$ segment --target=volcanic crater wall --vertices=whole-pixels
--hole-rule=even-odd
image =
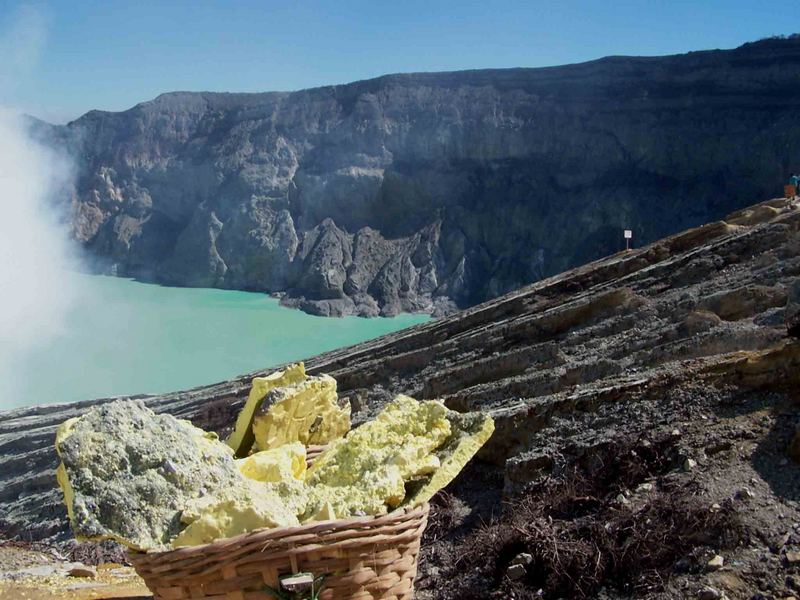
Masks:
[[[399,75],[290,93],[169,93],[120,113],[93,111],[62,127],[37,123],[37,133],[78,158],[78,178],[69,196],[71,228],[101,270],[168,284],[233,288],[282,294],[284,302],[318,314],[392,315],[400,311],[444,312],[469,306],[621,248],[620,228],[633,228],[637,244],[718,218],[759,198],[774,196],[790,170],[800,170],[800,39],[762,41],[733,49],[656,58],[615,57],[564,67]]]

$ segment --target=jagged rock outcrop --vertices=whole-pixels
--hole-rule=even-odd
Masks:
[[[568,462],[608,443],[618,429],[649,431],[655,427],[673,428],[672,422],[699,420],[686,398],[717,398],[720,388],[730,395],[755,389],[760,403],[800,384],[800,343],[788,341],[784,322],[788,292],[800,278],[800,212],[778,199],[753,208],[765,219],[735,226],[723,221],[678,234],[646,247],[600,260],[451,316],[305,361],[310,374],[328,373],[336,378],[340,397],[349,399],[356,425],[373,416],[399,392],[423,399],[441,398],[451,409],[488,411],[495,420],[495,433],[478,456],[498,470],[500,481],[489,484],[474,472],[457,490],[520,489],[538,477],[564,469]],[[64,539],[68,534],[66,515],[55,481],[57,458],[52,446],[56,425],[105,400],[71,404],[34,406],[0,414],[0,536]],[[229,432],[250,390],[251,373],[230,382],[144,399],[149,408],[191,420],[199,427]],[[754,467],[778,489],[784,480],[760,462]],[[781,417],[775,425],[793,428],[792,420]],[[746,410],[737,405],[719,410]]]
[[[633,228],[637,245],[714,220],[759,198],[777,194],[787,173],[800,170],[796,82],[800,74],[800,39],[762,41],[735,49],[657,58],[614,57],[565,67],[398,75],[298,92],[252,94],[170,93],[120,113],[93,111],[61,128],[37,124],[38,134],[73,154],[79,171],[69,211],[74,234],[105,271],[172,284],[257,290],[284,295],[284,302],[318,314],[393,314],[399,311],[443,312],[475,304],[622,248],[621,228]],[[762,214],[747,214],[731,222],[737,226],[764,219]]]

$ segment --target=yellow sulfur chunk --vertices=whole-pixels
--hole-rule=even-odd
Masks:
[[[292,478],[286,481],[276,482],[271,482],[263,484],[267,490],[276,494],[293,514],[298,517],[305,513],[308,503],[308,489],[304,481]]]
[[[63,460],[56,469],[56,475],[57,481],[62,490],[70,522],[74,520],[73,508],[74,498],[74,491],[69,480]],[[60,453],[59,449],[64,440],[70,435],[79,418],[75,417],[67,420],[58,427],[56,434],[56,439],[55,446],[60,459]]]
[[[297,442],[269,450],[258,452],[245,458],[236,460],[237,467],[244,476],[250,479],[266,483],[287,481],[291,479],[303,480],[306,470],[306,452],[303,444]]]
[[[290,386],[302,382],[306,377],[303,363],[291,364],[283,371],[278,371],[265,377],[257,377],[253,379],[252,387],[245,405],[238,416],[234,431],[227,440],[227,444],[233,449],[236,456],[241,457],[247,456],[250,451],[254,441],[252,429],[253,418],[260,407],[264,399],[271,390],[277,387]]]
[[[346,518],[352,516],[378,515],[387,513],[387,507],[396,507],[403,501],[405,494],[405,484],[398,468],[390,465],[385,465],[373,471],[363,472],[358,482],[344,485],[315,484],[307,487],[308,498],[302,522],[326,520],[332,518]]]
[[[275,388],[269,392],[270,406],[266,412],[262,409],[256,410],[252,428],[255,439],[255,450],[262,451],[280,447],[293,442],[299,442],[306,446],[326,444],[345,435],[350,428],[350,410],[349,405],[341,409],[337,403],[336,382],[331,376],[323,375],[319,377],[310,377],[303,381],[290,386]]]
[[[235,460],[241,474],[249,479],[265,484],[265,488],[277,494],[294,514],[298,515],[304,512],[307,502],[307,492],[304,482],[304,478],[306,471],[306,449],[299,441],[270,450],[258,452],[246,458]]]
[[[172,540],[171,547],[192,546],[213,542],[218,539],[230,537],[261,528],[296,526],[299,522],[293,511],[274,490],[263,484],[244,478],[242,485],[227,490],[217,496],[200,498],[190,502],[183,512],[181,521],[188,526]]]
[[[410,493],[405,503],[410,506],[417,506],[430,500],[437,492],[445,487],[456,477],[469,461],[490,438],[494,430],[494,422],[490,416],[476,412],[463,414],[448,410],[447,418],[450,423],[452,434],[441,447],[437,448],[433,456],[441,464],[431,475],[422,479],[417,490]]]
[[[387,507],[396,507],[405,499],[405,480],[418,478],[435,472],[439,465],[439,458],[431,454],[450,437],[451,429],[446,407],[439,401],[418,402],[408,396],[398,396],[375,419],[350,432],[344,439],[335,441],[316,460],[306,473],[309,501],[304,518],[309,520],[329,506],[338,518],[360,514],[374,515],[386,512]]]
[[[328,502],[323,502],[320,508],[318,508],[317,512],[307,518],[305,522],[316,522],[321,521],[336,520],[337,517],[332,505]]]

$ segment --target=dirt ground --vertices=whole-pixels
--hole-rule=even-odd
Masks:
[[[51,551],[27,548],[20,545],[2,545],[0,549],[0,600],[108,600],[120,598],[135,599],[153,598],[151,594],[132,568],[114,563],[108,563],[93,567],[63,560]]]
[[[661,399],[643,400],[628,406],[614,405],[560,424],[574,433],[556,443],[564,456],[575,452],[568,446],[584,431],[593,431],[603,442],[583,449],[571,464],[587,476],[601,478],[620,454],[651,448],[659,440],[669,442],[655,471],[643,469],[631,478],[617,476],[592,489],[595,506],[587,510],[584,495],[582,508],[569,513],[546,492],[559,490],[551,475],[518,496],[534,500],[534,510],[502,495],[499,472],[493,475],[475,465],[461,475],[449,495],[438,497],[425,539],[416,596],[427,600],[457,598],[683,598],[774,600],[800,597],[800,468],[787,453],[800,423],[800,411],[796,395],[687,385],[668,390]],[[689,531],[690,540],[672,540],[653,523],[642,528],[654,534],[652,545],[674,544],[684,552],[678,556],[663,555],[663,564],[622,577],[611,566],[578,592],[563,583],[547,589],[557,574],[551,563],[540,561],[543,553],[534,546],[525,547],[525,535],[507,535],[508,528],[526,529],[528,522],[518,511],[531,510],[563,534],[547,541],[553,544],[567,581],[581,577],[583,571],[570,562],[571,542],[566,533],[590,525],[594,514],[610,521],[624,515],[654,515],[648,508],[679,493],[691,510],[711,515],[726,510],[735,522],[738,539],[727,540]],[[515,580],[509,573],[514,559],[526,551],[534,556],[533,563],[519,570],[522,576]],[[592,555],[598,562],[609,559],[599,551]],[[639,554],[651,552],[646,543],[638,547]],[[510,539],[505,546],[496,538],[505,536]],[[476,485],[477,477],[484,477],[483,485]],[[673,528],[687,537],[687,529]],[[640,542],[631,535],[626,543]],[[630,441],[640,445],[631,451]]]

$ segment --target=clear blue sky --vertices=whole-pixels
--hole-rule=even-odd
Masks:
[[[451,70],[474,68],[556,65],[593,59],[612,54],[657,55],[711,48],[730,48],[762,37],[800,31],[800,6],[796,0],[698,0],[602,1],[536,0],[500,2],[416,0],[256,1],[103,1],[55,0],[30,3],[0,0],[0,55],[6,64],[0,67],[0,101],[52,120],[65,121],[93,108],[119,111],[166,91],[183,90],[258,91],[290,90],[355,80],[396,72]]]

